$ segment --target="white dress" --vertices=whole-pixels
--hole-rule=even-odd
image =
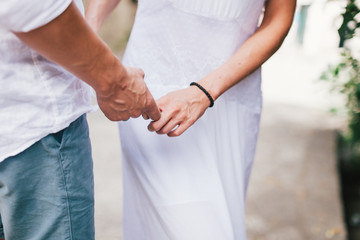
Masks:
[[[124,214],[123,218],[124,240],[245,240],[246,236],[244,219],[246,191],[253,161],[258,131],[262,103],[261,88],[261,74],[259,69],[222,95],[215,103],[214,108],[209,108],[201,118],[180,137],[172,138],[147,131],[148,122],[140,118],[119,123],[123,154],[124,200]],[[265,0],[140,0],[135,22],[123,61],[125,65],[141,67],[144,71],[146,83],[156,99],[171,91],[187,87],[191,81],[198,81],[230,58],[246,39],[256,30]]]

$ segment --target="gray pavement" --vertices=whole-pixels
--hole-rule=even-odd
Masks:
[[[248,193],[247,212],[247,225],[249,240],[300,240],[345,239],[345,233],[342,218],[342,210],[339,195],[339,188],[337,176],[335,152],[335,134],[331,121],[326,121],[330,117],[316,110],[311,110],[307,108],[276,104],[267,104],[264,108],[256,157]]]
[[[116,124],[107,120],[103,114],[99,111],[88,115],[88,119],[90,131],[90,136],[92,144],[94,164],[95,192],[95,219],[96,239],[100,240],[104,239],[109,240],[121,240],[121,230],[122,190],[121,167],[121,160],[120,141]]]

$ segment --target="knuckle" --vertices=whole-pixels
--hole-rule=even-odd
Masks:
[[[181,115],[179,116],[183,115],[183,114],[180,108],[174,108],[173,113],[177,115]]]
[[[192,125],[196,120],[196,118],[195,117],[190,115],[191,116],[187,116],[187,123],[188,125]]]
[[[103,114],[107,117],[105,118],[107,118],[111,121],[118,121],[118,118],[112,114],[106,113]]]
[[[155,130],[152,124],[149,124],[148,126],[148,130],[151,131],[155,131]]]
[[[152,126],[153,131],[157,131],[155,132],[160,131],[160,127],[159,127],[155,125]]]
[[[166,106],[166,102],[167,104],[166,100],[163,99],[165,98],[159,98],[161,99],[157,99],[156,102],[157,106],[160,108],[165,108]]]
[[[130,114],[126,113],[123,113],[119,115],[118,120],[119,121],[126,121],[131,117]]]
[[[144,113],[143,115],[142,113],[142,116],[145,120],[149,119],[148,115]]]
[[[115,117],[111,116],[112,117],[106,117],[111,121],[117,121],[119,120]]]
[[[181,135],[181,133],[179,132],[174,132],[173,135],[175,137],[177,137]]]
[[[142,112],[140,111],[135,111],[132,115],[133,118],[137,118],[141,116]]]
[[[126,116],[128,117],[124,117],[123,120],[124,121],[126,121],[130,119],[130,116]]]
[[[137,75],[143,78],[145,75],[144,71],[140,68],[134,68],[135,72],[136,70]]]
[[[181,111],[182,107],[180,104],[175,104],[174,107],[175,110],[179,112]]]
[[[162,129],[158,131],[157,130],[157,134],[165,134],[166,132]]]
[[[169,133],[168,135],[172,137],[177,137],[181,135],[182,133],[183,132],[178,129],[175,129],[175,130]]]
[[[188,114],[187,114],[183,112],[181,112],[180,114],[179,112],[178,119],[181,120],[185,120],[189,118]]]

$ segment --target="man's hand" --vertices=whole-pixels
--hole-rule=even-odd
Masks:
[[[69,7],[57,18],[45,25],[29,32],[15,32],[16,36],[43,56],[52,61],[58,64],[92,86],[96,92],[100,107],[106,116],[111,120],[115,121],[126,120],[132,117],[137,117],[142,114],[147,115],[154,120],[160,119],[160,113],[152,96],[148,90],[143,80],[144,74],[141,70],[132,68],[125,68],[120,61],[94,32],[86,22],[73,2]]]
[[[121,79],[118,81],[113,83],[111,87],[104,92],[98,92],[97,95],[98,104],[106,117],[113,121],[126,120],[132,117],[136,118],[143,114],[145,114],[155,121],[160,118],[160,112],[155,102],[144,81],[144,72],[140,69],[136,68],[126,67]]]

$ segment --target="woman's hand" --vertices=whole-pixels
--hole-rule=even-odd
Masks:
[[[209,106],[210,102],[206,95],[199,89],[195,86],[190,86],[188,88],[172,92],[171,92],[157,100],[157,104],[161,112],[161,118],[156,121],[152,121],[148,126],[149,131],[154,131],[160,134],[166,134],[171,137],[179,136],[198,120],[204,113]],[[147,116],[142,115],[146,120]]]

